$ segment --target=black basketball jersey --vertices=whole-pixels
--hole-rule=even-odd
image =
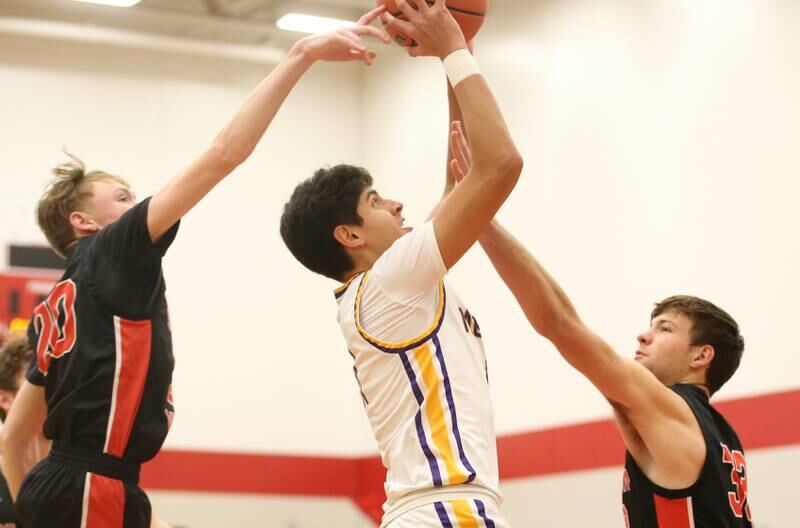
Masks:
[[[6,481],[2,473],[0,473],[0,528],[15,528],[16,526],[14,512],[14,507]]]
[[[737,434],[724,418],[710,404],[704,391],[695,385],[674,385],[672,389],[687,402],[699,424],[705,440],[707,454],[699,478],[691,487],[680,490],[670,490],[659,487],[650,481],[636,464],[630,453],[626,452],[625,472],[623,478],[623,511],[628,528],[751,528],[751,515],[747,491],[748,487],[744,453]]]
[[[177,223],[155,243],[151,242],[147,224],[148,198],[94,235],[81,238],[70,252],[65,273],[46,298],[34,311],[28,331],[30,342],[35,346],[36,354],[26,375],[30,382],[44,387],[48,410],[43,433],[63,447],[108,454],[139,464],[156,456],[166,436],[173,412],[170,387],[174,362],[161,261],[177,232]]]

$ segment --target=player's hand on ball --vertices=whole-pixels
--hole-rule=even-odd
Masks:
[[[376,54],[373,50],[368,48],[363,41],[363,37],[375,37],[387,45],[391,41],[389,36],[385,31],[368,25],[385,11],[385,7],[381,6],[370,11],[361,17],[353,27],[341,28],[334,31],[312,35],[301,40],[302,49],[309,59],[335,62],[348,61],[361,61],[368,65],[372,64]]]
[[[382,14],[382,22],[387,29],[391,29],[409,36],[417,45],[404,47],[411,57],[434,56],[444,59],[451,52],[468,47],[461,29],[446,6],[445,0],[436,0],[430,7],[425,0],[416,0],[417,9],[410,5],[408,0],[396,0],[397,7],[408,20],[402,20],[392,15],[388,11]]]

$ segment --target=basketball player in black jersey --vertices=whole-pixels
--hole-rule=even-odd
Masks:
[[[10,334],[11,338],[0,347],[0,422],[4,422],[18,391],[25,379],[26,368],[33,357],[34,352],[28,340],[27,336]],[[16,528],[16,517],[14,513],[14,505],[4,476],[0,472],[0,528]],[[51,444],[41,433],[34,438],[26,451],[27,455],[31,461],[37,462],[43,459],[50,452]],[[153,517],[151,528],[170,528],[167,524]],[[0,452],[0,460],[4,454]]]
[[[18,522],[24,528],[148,528],[151,516],[149,500],[138,486],[139,466],[157,454],[166,436],[173,413],[171,390],[173,359],[161,261],[176,234],[179,220],[214,187],[250,155],[288,94],[315,61],[361,61],[370,65],[375,55],[361,40],[367,35],[389,42],[387,33],[367,25],[384,11],[380,7],[363,16],[357,26],[301,39],[253,93],[209,148],[154,195],[137,204],[126,181],[103,172],[87,172],[77,158],[55,169],[56,178],[38,204],[39,223],[54,249],[68,258],[67,270],[44,302],[35,309],[28,332],[36,353],[6,423],[2,443],[2,468],[16,503]],[[48,457],[31,470],[24,448],[41,429],[54,444]]]
[[[709,399],[738,369],[744,346],[738,325],[730,315],[710,302],[692,296],[674,296],[661,301],[652,312],[650,326],[637,337],[639,345],[633,358],[621,357],[603,340],[583,324],[566,294],[528,251],[497,223],[492,222],[479,241],[499,274],[514,295],[534,328],[553,343],[566,360],[589,379],[610,402],[627,451],[623,481],[623,514],[627,528],[752,528],[746,465],[743,448],[734,429],[709,403]],[[451,146],[454,152],[453,175],[458,182],[468,170],[470,161],[469,148],[463,133],[458,127]]]
[[[494,223],[484,234],[481,244],[500,275],[509,287],[537,332],[550,340],[569,363],[587,377],[612,404],[616,421],[627,449],[623,485],[623,512],[627,526],[635,528],[748,528],[752,526],[744,451],[735,431],[709,402],[709,398],[732,376],[739,364],[744,345],[737,323],[724,311],[706,300],[688,296],[674,296],[661,301],[652,312],[650,326],[637,337],[639,345],[634,358],[621,357],[604,341],[582,323],[570,301],[558,285],[526,250],[498,225]]]

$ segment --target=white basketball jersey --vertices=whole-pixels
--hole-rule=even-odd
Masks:
[[[339,308],[338,320],[350,351],[367,413],[387,472],[385,513],[395,516],[412,507],[434,501],[455,491],[488,495],[499,503],[497,458],[493,411],[488,388],[486,361],[480,329],[474,316],[442,278],[446,272],[432,226],[430,222],[401,238],[379,258],[371,270],[356,276],[336,291]]]

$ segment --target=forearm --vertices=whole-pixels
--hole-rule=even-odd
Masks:
[[[472,155],[472,169],[501,166],[509,162],[520,163],[521,158],[511,137],[499,107],[483,75],[472,75],[459,83],[454,88],[454,92],[461,111],[463,125],[469,132],[469,138]],[[477,171],[490,175],[491,171]]]
[[[302,41],[295,45],[283,60],[253,91],[230,122],[219,133],[208,148],[195,160],[154,195],[148,213],[148,225],[152,238],[156,239],[187,213],[218,183],[250,155],[270,124],[290,92],[312,63],[305,52]]]
[[[14,500],[24,477],[39,460],[40,440],[47,412],[47,408],[44,396],[44,388],[25,381],[18,392],[5,421],[0,438],[0,465]]]
[[[631,400],[631,386],[638,384],[631,382],[631,369],[605,342],[582,323],[571,301],[557,283],[522,244],[494,221],[486,229],[479,241],[498,273],[514,295],[526,316],[538,333],[552,342],[566,361],[583,374],[609,399],[628,405]]]
[[[441,198],[436,204],[429,214],[427,220],[431,219],[435,216],[439,209],[443,200],[447,197],[456,185],[456,181],[451,164],[455,158],[455,155],[451,139],[453,134],[453,123],[456,121],[461,121],[462,117],[455,94],[448,80],[447,82],[447,94],[449,111],[448,115],[447,155],[445,169],[445,183]]]
[[[16,500],[20,485],[25,476],[38,461],[31,456],[31,451],[24,442],[10,441],[4,438],[3,445],[3,453],[0,457],[0,465],[2,469],[2,473],[6,480],[12,499]]]
[[[212,147],[221,151],[229,158],[231,163],[238,164],[246,160],[254,149],[293,88],[313,63],[305,47],[305,41],[302,40],[295,44],[286,56],[278,65],[255,89],[242,105],[237,113],[213,141]]]
[[[548,337],[559,331],[564,322],[568,320],[578,320],[578,316],[570,300],[556,282],[544,269],[528,250],[495,221],[491,221],[479,239],[480,244],[500,276],[517,300],[526,316],[538,333]]]

